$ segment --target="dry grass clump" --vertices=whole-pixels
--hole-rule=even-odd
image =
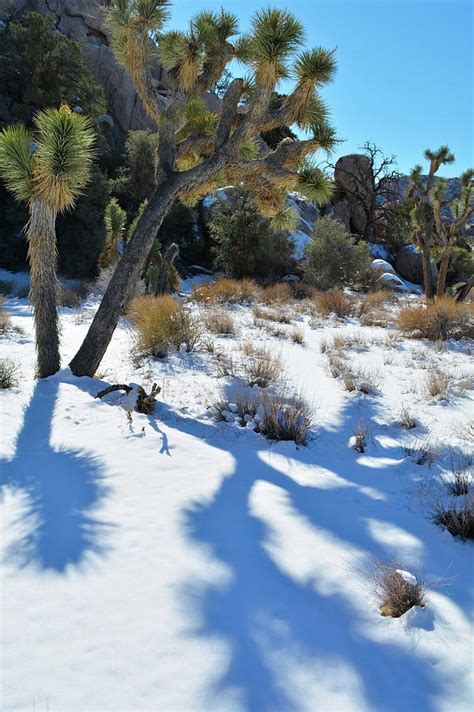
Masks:
[[[370,433],[370,429],[368,424],[363,420],[359,420],[356,424],[353,430],[354,442],[354,449],[360,453],[364,453],[366,449]]]
[[[281,308],[273,309],[263,308],[256,304],[253,308],[254,321],[262,320],[285,324],[291,324],[291,316],[288,312]]]
[[[394,563],[388,564],[379,563],[375,565],[374,580],[374,592],[379,605],[381,616],[398,618],[415,606],[425,607],[425,589],[423,583],[417,580],[415,576]]]
[[[0,359],[0,389],[7,389],[18,386],[18,381],[19,365],[11,359]]]
[[[293,343],[301,345],[304,343],[304,330],[300,327],[295,327],[290,333],[290,337],[293,342]]]
[[[252,281],[247,279],[239,280],[235,280],[227,278],[220,278],[216,282],[210,283],[205,283],[197,287],[193,285],[192,290],[193,298],[197,301],[206,303],[239,303],[250,302],[254,300],[258,292],[258,286]]]
[[[174,346],[178,351],[183,344],[188,352],[196,348],[201,336],[202,331],[200,321],[195,317],[170,295],[158,296],[146,295],[134,299],[129,306],[128,315],[137,327],[138,333],[135,351],[140,356],[150,356],[162,358],[166,356],[170,348]]]
[[[314,298],[314,302],[317,309],[324,317],[332,313],[341,318],[351,315],[354,309],[354,299],[339,289],[332,289],[325,292],[318,292]]]
[[[404,446],[404,452],[406,456],[411,458],[414,463],[418,465],[423,465],[428,464],[429,468],[434,464],[441,454],[440,447],[434,444],[427,438],[423,439],[417,440],[410,446]]]
[[[0,333],[6,332],[11,326],[11,321],[9,316],[7,312],[3,308],[4,300],[2,296],[0,296]]]
[[[469,495],[464,497],[460,497],[458,502],[451,501],[449,505],[445,505],[439,498],[432,506],[431,513],[432,522],[448,530],[452,536],[459,536],[462,540],[474,539],[474,495]]]
[[[397,327],[404,335],[416,338],[425,338],[435,341],[451,339],[474,338],[474,308],[473,304],[459,303],[449,297],[443,297],[432,303],[415,307],[407,306],[400,310],[397,321]]]
[[[323,340],[320,345],[320,349],[323,354],[329,351],[339,351],[348,348],[354,348],[359,351],[367,349],[371,343],[375,344],[376,340],[367,338],[363,333],[354,332],[352,333],[343,335],[341,334],[337,334],[330,340]]]
[[[472,489],[473,473],[472,468],[473,460],[470,455],[465,454],[458,456],[451,456],[451,475],[443,478],[442,483],[449,495],[458,497],[468,495]]]
[[[399,418],[400,420],[400,424],[409,429],[413,429],[417,427],[417,422],[410,412],[406,405],[402,405],[400,412]]]
[[[265,304],[284,303],[291,303],[294,299],[293,291],[290,285],[282,282],[267,287],[263,289],[258,300]]]
[[[13,293],[14,289],[14,283],[13,281],[5,280],[0,280],[0,295],[8,295]]]
[[[238,373],[238,364],[231,353],[219,353],[221,352],[215,354],[215,363],[214,374],[216,378],[221,378],[230,376],[232,377],[236,377]]]
[[[218,420],[224,420],[228,422],[238,421],[241,426],[248,427],[272,440],[294,441],[297,445],[305,445],[308,440],[311,428],[314,423],[314,411],[304,398],[294,394],[254,391],[252,392],[238,392],[235,397],[235,402],[231,403],[227,400],[220,400],[213,406]]]
[[[226,335],[235,334],[236,329],[234,319],[231,314],[222,309],[220,310],[214,310],[210,311],[205,315],[204,322],[205,325],[208,330],[215,334],[219,334]]]
[[[448,374],[439,370],[436,370],[426,375],[424,387],[427,394],[432,397],[444,396],[453,378]]]
[[[85,296],[85,291],[81,284],[73,287],[61,286],[59,293],[59,302],[61,306],[65,307],[72,308],[80,306]]]
[[[243,370],[249,386],[257,386],[261,388],[266,388],[270,383],[278,380],[282,374],[282,362],[280,356],[272,356],[270,352],[267,348],[255,348],[252,353],[248,356],[248,360],[243,364]]]

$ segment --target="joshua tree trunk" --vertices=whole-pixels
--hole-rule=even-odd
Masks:
[[[58,315],[57,311],[58,293],[58,285],[56,273],[57,257],[57,252],[55,228],[56,210],[41,199],[36,199],[31,203],[30,218],[27,229],[28,241],[28,257],[30,265],[30,300],[34,310],[34,319],[36,335],[37,361],[37,374],[41,379],[57,372],[60,367]]]
[[[443,252],[440,263],[439,270],[437,286],[437,297],[440,298],[445,294],[447,273],[451,254],[451,247],[447,246]]]
[[[157,230],[159,229],[177,194],[177,183],[165,182],[157,189],[136,228],[117,266],[83,343],[70,364],[71,369],[75,375],[81,376],[86,375],[93,376],[99,365],[111,340],[119,319],[132,295],[134,287],[143,271],[148,255],[152,247]]]
[[[431,264],[431,256],[429,248],[424,247],[421,251],[424,285],[425,295],[427,300],[432,301],[434,296],[433,281],[432,277]]]

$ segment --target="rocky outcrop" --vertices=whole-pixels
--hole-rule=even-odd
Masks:
[[[397,272],[405,279],[413,283],[423,285],[423,272],[421,255],[415,245],[410,244],[405,246],[398,252],[395,265]],[[432,259],[431,264],[432,281],[435,285],[438,275],[436,263]]]
[[[151,128],[153,124],[146,114],[129,77],[116,63],[109,45],[104,25],[103,12],[106,3],[102,0],[0,0],[0,19],[9,20],[26,11],[38,11],[53,18],[58,30],[79,43],[82,49],[85,62],[96,79],[104,88],[108,104],[108,115],[103,117],[104,124],[118,136],[123,136],[131,129]],[[157,62],[152,70],[155,84],[160,93],[166,94],[166,73]]]
[[[373,180],[370,161],[368,157],[362,154],[352,154],[340,157],[335,165],[334,175],[335,185],[334,197],[324,209],[322,213],[332,215],[340,221],[349,232],[361,235],[365,233],[367,225],[367,218],[374,200],[373,189]]]

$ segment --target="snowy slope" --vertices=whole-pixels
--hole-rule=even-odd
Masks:
[[[130,356],[133,334],[125,321],[119,326],[101,367],[103,381],[73,377],[67,369],[41,383],[33,380],[34,347],[31,315],[24,300],[6,302],[13,322],[26,332],[2,337],[2,355],[22,361],[20,387],[1,392],[3,497],[0,508],[4,554],[2,564],[2,710],[66,712],[221,712],[240,711],[468,711],[472,702],[472,624],[469,617],[472,580],[472,545],[453,538],[428,521],[419,502],[420,483],[433,482],[448,465],[450,454],[470,451],[466,423],[473,419],[472,352],[468,344],[449,344],[444,350],[422,342],[387,341],[385,330],[329,320],[317,323],[295,313],[293,321],[304,329],[305,345],[273,337],[255,326],[248,307],[232,307],[241,331],[236,337],[214,337],[222,350],[236,351],[243,340],[265,344],[283,357],[289,382],[316,406],[317,424],[308,447],[268,442],[260,435],[231,423],[216,423],[208,407],[225,391],[232,391],[232,378],[215,379],[212,353],[177,354],[134,370]],[[428,592],[426,609],[413,609],[400,619],[381,618],[373,595],[369,564],[375,559],[396,560],[402,569],[436,584]],[[352,362],[381,373],[378,394],[347,393],[330,374],[320,344],[332,335],[353,333],[355,329],[379,340],[368,349],[350,351]],[[102,401],[92,398],[108,382],[151,383],[156,380],[163,389],[153,417],[134,413],[130,422],[118,396]],[[84,310],[62,310],[63,363],[67,363],[85,334],[96,304],[91,301]],[[448,371],[456,378],[446,400],[427,398],[419,385],[434,366]],[[416,465],[403,448],[427,437],[444,448],[433,467]],[[366,453],[358,454],[351,445],[352,430],[361,417],[372,428]],[[420,427],[408,432],[397,423],[401,404],[408,404]]]

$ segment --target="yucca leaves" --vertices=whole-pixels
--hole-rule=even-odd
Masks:
[[[334,50],[328,50],[321,47],[311,50],[307,50],[300,53],[296,59],[294,69],[294,74],[298,81],[311,83],[313,87],[330,83],[333,79],[336,71],[337,66],[334,54]]]
[[[299,221],[299,216],[295,209],[288,205],[286,205],[273,215],[271,217],[271,223],[273,228],[278,231],[291,232],[296,229]]]
[[[36,196],[42,198],[61,212],[72,206],[88,180],[94,152],[95,133],[91,123],[87,117],[73,112],[62,106],[60,110],[47,109],[38,113],[34,119],[37,141],[37,149],[34,156],[33,175],[33,190]]]
[[[317,205],[321,205],[327,202],[334,190],[334,186],[332,181],[327,174],[323,172],[320,168],[313,165],[308,161],[301,166],[298,172],[298,182],[295,189]]]
[[[427,148],[424,153],[424,157],[428,160],[432,161],[439,166],[443,164],[450,164],[454,162],[455,158],[454,154],[449,150],[448,146],[444,145],[437,150],[433,151]]]
[[[18,202],[28,202],[32,196],[33,164],[33,139],[31,134],[23,125],[19,124],[5,128],[0,134],[0,176],[5,182],[7,188],[14,196]]]
[[[104,213],[104,222],[106,229],[108,239],[114,240],[118,238],[122,235],[124,229],[126,218],[126,211],[122,209],[117,199],[113,196],[106,207]]]
[[[216,128],[218,118],[216,114],[208,110],[203,99],[199,97],[195,97],[189,101],[185,109],[184,116],[184,125],[181,133],[185,135],[192,133],[208,135],[213,134]]]

